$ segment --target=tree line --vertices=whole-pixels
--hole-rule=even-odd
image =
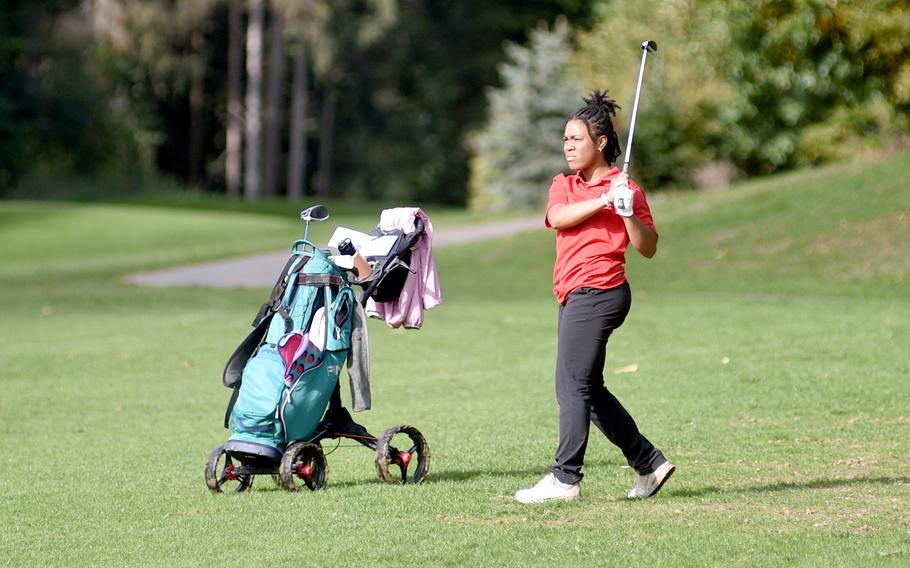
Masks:
[[[152,180],[161,173],[190,185],[251,199],[276,195],[423,200],[463,205],[467,192],[467,132],[484,121],[484,88],[497,82],[496,64],[501,60],[504,40],[523,42],[530,27],[564,13],[582,21],[591,13],[587,1],[553,0],[543,2],[410,0],[56,0],[36,3],[25,0],[9,0],[0,18],[0,65],[0,192],[21,194],[36,180],[75,177]]]
[[[906,141],[910,117],[910,7],[902,0],[635,0],[450,1],[439,0],[105,0],[6,0],[0,19],[0,195],[22,196],[55,180],[85,179],[126,192],[167,178],[212,192],[247,198],[316,196],[509,208],[538,205],[553,174],[563,167],[560,143],[562,120],[594,89],[608,89],[623,108],[616,122],[622,138],[627,127],[643,38],[656,40],[660,51],[649,61],[636,135],[632,175],[650,188],[722,185],[736,179],[843,159]]]

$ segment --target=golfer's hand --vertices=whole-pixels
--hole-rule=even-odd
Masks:
[[[612,179],[607,191],[602,194],[601,199],[608,208],[612,208],[615,197],[615,190],[618,185],[622,185],[624,183],[628,184],[628,174],[623,173],[619,173],[616,178]]]
[[[612,194],[614,209],[621,216],[630,218],[633,214],[633,192],[629,186],[628,179],[628,174],[621,173],[611,181],[611,185],[609,193]]]

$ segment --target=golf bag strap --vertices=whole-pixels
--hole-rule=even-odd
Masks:
[[[239,394],[240,386],[240,382],[233,387],[231,396],[228,403],[227,408],[225,415],[224,422],[224,429],[230,429],[230,417],[234,406],[238,398]]]
[[[294,263],[300,258],[296,255],[292,255],[281,272],[273,288],[268,301],[261,306],[259,311],[252,322],[253,327],[257,326],[260,321],[271,313],[278,312],[280,313],[282,305],[282,298],[290,276],[289,272]],[[289,318],[286,309],[283,315],[287,323]]]
[[[298,285],[320,286],[340,286],[343,284],[343,280],[339,275],[327,274],[299,274],[297,282]]]
[[[288,333],[292,331],[294,326],[293,324],[293,320],[290,315],[290,313],[279,299],[278,305],[273,308],[274,312],[280,315],[284,319],[285,329],[285,333]]]

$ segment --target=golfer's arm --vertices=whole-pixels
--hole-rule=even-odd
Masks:
[[[656,253],[658,240],[658,235],[648,227],[637,217],[633,216],[623,218],[630,241],[634,248],[643,256],[647,258],[653,257]]]
[[[589,218],[600,211],[604,209],[604,203],[598,198],[568,204],[558,204],[551,207],[547,214],[547,220],[552,228],[557,229],[563,229],[571,227],[580,223]]]

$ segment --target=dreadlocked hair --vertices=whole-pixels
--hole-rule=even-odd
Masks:
[[[616,116],[616,110],[620,109],[615,100],[607,96],[607,91],[595,90],[590,98],[583,98],[585,105],[568,118],[566,122],[573,120],[579,120],[584,123],[592,140],[597,141],[600,136],[606,136],[607,142],[602,152],[605,158],[610,165],[614,163],[621,153],[618,137],[615,131],[612,118]]]

